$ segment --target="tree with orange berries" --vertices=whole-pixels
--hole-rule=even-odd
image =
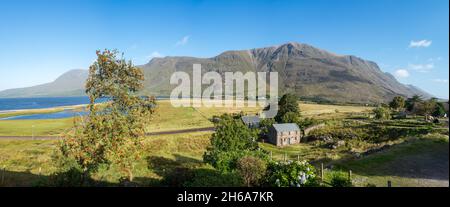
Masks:
[[[139,158],[142,145],[141,139],[145,134],[145,127],[156,105],[154,97],[143,96],[139,96],[138,92],[143,86],[144,76],[142,70],[134,66],[131,61],[126,61],[123,56],[119,57],[116,50],[106,50],[102,51],[97,51],[97,60],[89,67],[89,75],[86,85],[86,92],[90,99],[90,103],[87,108],[90,111],[86,117],[78,118],[75,122],[73,130],[66,134],[59,147],[59,150],[63,156],[73,159],[80,167],[83,173],[84,178],[97,171],[100,165],[116,166],[128,181],[133,181],[134,162]],[[106,102],[98,104],[98,99],[106,99]]]

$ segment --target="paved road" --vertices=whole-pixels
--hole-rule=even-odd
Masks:
[[[174,130],[169,131],[153,132],[145,134],[148,136],[155,135],[159,135],[176,134],[184,133],[195,132],[212,132],[214,131],[214,127],[205,127],[203,128],[194,128],[190,129]]]
[[[214,127],[205,127],[203,128],[194,128],[190,129],[174,130],[168,131],[154,132],[146,133],[147,136],[162,135],[179,134],[183,133],[198,132],[212,132],[214,131]],[[29,136],[0,136],[0,140],[3,139],[25,140],[53,140],[61,138],[58,136],[33,136],[35,137]]]

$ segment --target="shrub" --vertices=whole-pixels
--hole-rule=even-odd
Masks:
[[[315,173],[315,168],[306,161],[296,161],[292,162],[269,162],[265,183],[265,185],[269,186],[282,187],[306,187],[319,186],[319,182],[317,177]]]
[[[298,124],[300,128],[304,129],[313,125],[317,124],[318,122],[313,118],[305,118],[303,119],[302,119],[298,122],[296,123]]]
[[[266,171],[266,164],[263,160],[256,157],[250,156],[246,156],[241,158],[237,161],[237,169],[239,173],[248,187],[252,186],[250,185],[257,186],[259,183],[261,178],[265,175]]]
[[[330,185],[333,187],[353,187],[353,185],[352,183],[343,173],[339,172],[334,172],[331,177]]]
[[[249,129],[241,120],[232,118],[232,116],[224,114],[221,118],[218,124],[216,124],[216,129],[211,138],[211,145],[204,154],[203,158],[205,162],[210,164],[214,167],[222,172],[232,172],[236,167],[236,163],[238,159],[246,155],[251,155],[262,158],[267,157],[267,155],[263,152],[258,150],[259,148],[256,139],[259,131]]]
[[[389,109],[385,107],[378,107],[374,109],[373,110],[374,114],[375,112],[375,118],[378,119],[383,120],[387,120],[391,118],[391,114]]]
[[[396,96],[389,104],[389,107],[395,110],[401,109],[405,107],[405,100],[404,98],[400,96]]]
[[[206,154],[204,156],[204,160],[205,162],[210,164],[215,168],[221,172],[223,173],[227,173],[232,172],[236,169],[237,169],[237,161],[241,158],[247,156],[252,156],[260,158],[266,160],[268,159],[266,153],[262,151],[241,150],[229,151],[220,151],[216,150],[214,151],[210,151]]]
[[[443,104],[439,102],[440,103],[437,103],[433,112],[432,113],[433,116],[436,117],[441,117],[445,115],[445,110]]]
[[[78,187],[83,186],[86,182],[86,181],[83,177],[83,173],[81,169],[77,168],[73,167],[75,168],[71,168],[66,171],[60,171],[55,173],[50,176],[50,184],[51,186],[64,187]]]
[[[266,119],[263,119],[261,120],[259,125],[261,133],[263,136],[267,135],[269,131],[269,127],[276,123],[275,120],[276,119],[270,118]]]

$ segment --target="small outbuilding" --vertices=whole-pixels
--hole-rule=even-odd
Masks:
[[[258,116],[242,116],[241,119],[245,125],[249,127],[250,128],[258,128],[261,120],[260,119]]]
[[[293,144],[296,144],[300,143],[300,140],[302,136],[302,133],[298,125],[294,123],[284,123],[282,124],[274,124],[269,128],[268,139],[269,142],[277,146],[285,146]]]

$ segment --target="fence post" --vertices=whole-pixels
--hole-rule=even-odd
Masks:
[[[387,181],[387,186],[390,187],[392,187],[392,184],[390,180]]]
[[[270,151],[270,160],[272,160],[272,151]]]
[[[348,175],[348,179],[351,183],[352,181],[352,172],[353,171],[349,170]]]
[[[1,172],[2,170],[1,179],[1,185],[5,184],[4,183],[5,169],[4,165],[2,169]]]
[[[297,161],[300,161],[300,155],[298,153],[297,157]]]
[[[284,157],[284,162],[288,161],[287,160],[287,154],[285,152]]]
[[[323,182],[324,178],[324,166],[322,162],[321,164],[321,172],[320,170],[321,174],[320,177],[321,175],[321,182]]]

